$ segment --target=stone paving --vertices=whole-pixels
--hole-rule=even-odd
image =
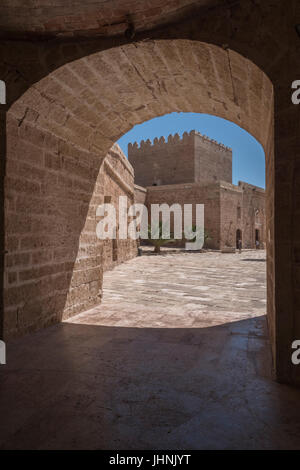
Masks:
[[[247,251],[242,254],[223,254],[219,252],[196,253],[188,252],[175,252],[162,248],[162,255],[157,256],[146,250],[144,255],[121,265],[104,274],[103,301],[99,307],[71,319],[69,323],[98,324],[112,326],[175,328],[189,328],[208,327],[260,316],[266,314],[266,274],[265,251]]]
[[[228,449],[300,449],[300,391],[274,382],[271,376],[271,359],[265,319],[265,252],[253,252],[238,254],[204,253],[184,253],[138,257],[105,274],[103,302],[101,306],[62,323],[8,343],[8,364],[0,369],[0,449]]]

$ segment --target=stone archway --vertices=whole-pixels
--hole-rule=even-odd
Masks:
[[[269,325],[274,355],[275,351],[276,324],[274,315],[273,250],[273,189],[271,176],[273,172],[273,88],[269,79],[257,66],[234,51],[204,43],[186,40],[153,40],[127,45],[94,54],[65,65],[35,84],[14,103],[8,112],[6,198],[6,245],[10,261],[6,268],[4,329],[6,337],[44,326],[65,316],[65,306],[69,305],[67,315],[72,315],[72,305],[77,314],[81,296],[85,293],[91,304],[99,302],[101,282],[89,286],[96,279],[89,277],[92,263],[95,275],[101,278],[101,260],[95,251],[89,252],[89,246],[95,242],[95,219],[93,212],[99,198],[95,191],[100,165],[108,150],[117,139],[136,124],[167,113],[177,111],[213,114],[234,122],[252,134],[264,146],[267,162],[268,183],[267,190],[268,262],[269,280],[268,311]],[[39,258],[38,266],[31,266],[34,258]],[[73,271],[76,265],[82,266],[79,270]],[[77,176],[84,179],[78,183]]]

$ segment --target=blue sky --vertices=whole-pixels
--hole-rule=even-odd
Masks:
[[[127,157],[127,146],[129,142],[132,142],[150,139],[152,142],[155,137],[166,136],[177,133],[181,136],[186,131],[195,130],[232,148],[233,152],[233,183],[237,184],[239,180],[265,188],[265,157],[263,148],[251,135],[237,125],[218,117],[204,114],[188,113],[173,113],[150,120],[134,127],[117,142]]]

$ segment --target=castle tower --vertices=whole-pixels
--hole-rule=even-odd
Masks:
[[[222,181],[232,183],[232,149],[196,132],[194,140],[194,162],[195,166],[194,173],[194,181],[202,185]]]
[[[128,158],[135,171],[135,183],[141,186],[156,186],[173,184],[190,183],[195,182],[200,184],[214,183],[221,180],[232,183],[232,151],[231,149],[208,138],[193,130],[189,133],[185,132],[181,139],[178,134],[168,136],[167,142],[162,136],[161,139],[155,138],[152,145],[151,140],[141,141],[140,147],[136,142],[128,145]]]

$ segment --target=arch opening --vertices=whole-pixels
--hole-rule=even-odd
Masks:
[[[125,240],[122,249],[123,256],[116,256],[116,249],[97,241],[95,209],[109,192],[115,197],[125,193],[130,200],[134,200],[132,167],[118,155],[118,150],[115,146],[107,157],[114,143],[135,125],[170,112],[190,112],[212,114],[236,123],[256,138],[265,149],[267,174],[273,170],[273,87],[266,75],[252,63],[235,52],[204,43],[182,40],[157,40],[123,46],[98,53],[70,63],[56,70],[29,89],[10,109],[8,115],[8,146],[6,200],[6,246],[9,252],[5,275],[5,306],[4,329],[6,338],[33,330],[68,317],[99,304],[101,297],[102,276],[107,251],[120,261],[136,255],[136,245]],[[267,231],[272,231],[273,192],[270,184],[267,188]],[[273,339],[275,325],[271,305],[269,306],[271,336]],[[272,257],[271,236],[268,245],[270,261]],[[273,291],[271,270],[269,287]]]
[[[236,248],[236,229],[242,226],[245,235],[244,246],[248,250],[256,246],[255,231],[259,226],[262,233],[261,248],[266,247],[265,209],[265,156],[263,148],[250,134],[231,122],[215,116],[192,113],[172,113],[145,122],[135,127],[121,138],[118,143],[134,168],[134,180],[137,187],[137,198],[141,198],[140,187],[144,188],[150,222],[152,204],[180,205],[182,212],[180,216],[183,222],[184,205],[190,203],[195,205],[195,201],[204,204],[205,247],[215,249]],[[185,246],[184,240],[172,240],[172,246]],[[196,224],[194,206],[193,227]],[[174,224],[172,219],[171,232],[173,234]]]

